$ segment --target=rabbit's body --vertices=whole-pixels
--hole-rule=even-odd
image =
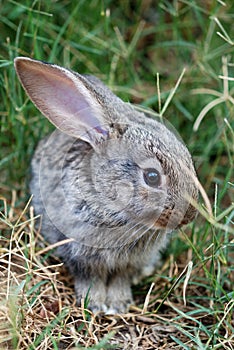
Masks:
[[[190,154],[184,145],[164,124],[149,118],[129,104],[125,103],[117,97],[95,77],[79,75],[59,67],[24,58],[17,58],[16,63],[17,72],[24,87],[35,104],[58,128],[52,135],[39,143],[32,162],[32,179],[30,187],[33,195],[33,204],[37,214],[42,214],[42,233],[50,243],[54,243],[71,237],[74,241],[58,246],[58,252],[70,269],[75,278],[76,297],[79,303],[89,293],[90,302],[89,306],[93,311],[102,310],[109,313],[124,312],[132,301],[130,284],[153,272],[159,258],[161,249],[167,242],[168,232],[191,221],[195,214],[194,208],[190,205],[188,197],[197,199],[197,190],[194,182],[196,178]]]

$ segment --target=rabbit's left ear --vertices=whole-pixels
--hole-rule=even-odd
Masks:
[[[96,98],[84,83],[85,78],[66,69],[58,66],[49,64],[23,57],[17,57],[14,62],[17,74],[25,90],[32,101],[41,112],[45,116],[59,129],[65,133],[83,140],[89,143],[93,146],[101,140],[108,138],[109,130],[108,124],[105,121],[103,109]]]

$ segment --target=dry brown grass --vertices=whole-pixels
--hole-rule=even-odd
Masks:
[[[80,308],[75,305],[72,280],[63,264],[55,257],[51,253],[39,233],[35,231],[33,210],[29,203],[23,211],[16,207],[16,195],[13,191],[11,201],[1,197],[4,207],[1,217],[0,228],[2,232],[0,246],[0,349],[41,349],[78,349],[82,348],[99,349],[163,349],[209,349],[212,344],[210,339],[218,319],[222,324],[217,335],[220,339],[218,348],[227,349],[233,349],[234,344],[232,331],[234,324],[230,308],[233,303],[226,306],[226,314],[210,313],[213,301],[210,297],[210,290],[205,288],[203,281],[205,277],[205,270],[199,264],[193,269],[191,279],[197,282],[187,286],[186,298],[192,295],[197,298],[198,308],[191,302],[187,301],[187,307],[182,300],[184,283],[180,281],[181,277],[176,280],[192,256],[192,250],[188,249],[176,264],[171,256],[167,258],[158,274],[138,287],[134,289],[136,305],[141,305],[141,307],[132,306],[128,314],[115,316],[94,315],[84,308]],[[194,347],[196,335],[201,343],[201,347]],[[230,291],[232,282],[230,277],[229,286]],[[207,260],[207,270],[211,260]],[[169,295],[162,300],[162,296]]]

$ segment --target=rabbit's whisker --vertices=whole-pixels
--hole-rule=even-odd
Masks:
[[[130,242],[135,240],[135,236],[139,234],[140,231],[144,228],[145,228],[145,224],[143,220],[142,221],[137,223],[129,228],[128,230],[124,231],[123,235],[122,236],[125,240],[125,244],[131,243]],[[148,229],[147,227],[145,231],[144,229],[143,235]],[[142,237],[142,233],[140,233],[140,237]],[[134,228],[139,227],[136,229]]]
[[[141,240],[142,237],[153,228],[153,225],[152,225],[148,227],[142,232],[141,233],[141,234],[137,236],[135,240],[132,240],[134,241],[130,244],[129,249],[130,250],[131,250],[135,247],[139,240]]]
[[[153,244],[157,244],[155,243],[161,240],[160,239],[162,236],[162,232],[160,230],[156,229],[154,229],[148,238],[144,247],[144,250],[142,251],[146,252],[148,248],[149,247],[151,242],[153,241]],[[153,240],[154,238],[154,242]]]

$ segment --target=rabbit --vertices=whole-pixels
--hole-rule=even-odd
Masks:
[[[47,241],[53,244],[70,238],[69,242],[58,244],[57,253],[68,267],[74,278],[75,292],[78,305],[82,305],[82,300],[88,300],[88,308],[94,312],[103,312],[107,314],[126,313],[133,302],[131,285],[152,274],[160,261],[160,253],[168,243],[171,232],[194,219],[197,211],[191,203],[198,200],[197,176],[190,153],[179,137],[161,119],[157,120],[133,105],[123,101],[94,76],[79,74],[59,66],[24,57],[17,57],[14,62],[17,74],[22,85],[29,97],[42,114],[56,127],[54,132],[39,142],[31,163],[31,175],[30,189],[33,196],[33,204],[36,214],[41,214],[42,220],[41,231]]]

